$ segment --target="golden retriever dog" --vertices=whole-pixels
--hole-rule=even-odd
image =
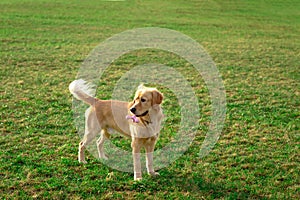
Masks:
[[[80,79],[74,81],[69,85],[69,89],[74,97],[90,105],[85,114],[85,133],[83,139],[79,144],[78,161],[84,163],[86,163],[84,155],[84,151],[87,145],[100,133],[100,137],[97,141],[97,145],[99,156],[98,158],[107,159],[106,154],[105,156],[103,145],[106,139],[109,139],[110,135],[108,131],[110,129],[114,129],[122,134],[131,138],[131,143],[134,168],[134,180],[141,180],[142,178],[140,155],[141,148],[145,148],[146,154],[146,165],[148,173],[153,176],[159,174],[154,171],[153,164],[153,154],[155,145],[158,138],[163,117],[161,106],[163,96],[161,92],[154,88],[149,88],[142,85],[139,86],[135,94],[134,100],[131,102],[126,102],[114,100],[100,100],[89,95],[89,91],[87,83],[84,80]]]

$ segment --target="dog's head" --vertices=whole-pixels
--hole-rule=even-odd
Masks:
[[[137,90],[135,94],[134,100],[130,103],[129,104],[129,111],[138,117],[146,115],[148,113],[149,109],[156,105],[158,105],[162,103],[163,97],[162,93],[161,93],[155,88],[149,88],[142,85],[140,85]]]

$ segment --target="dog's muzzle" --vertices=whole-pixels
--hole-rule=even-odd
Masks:
[[[136,112],[136,108],[135,107],[131,107],[133,108],[130,108],[130,112],[132,113],[137,117],[142,117],[147,115],[149,111],[148,110],[143,113],[139,115],[134,114],[137,113]]]

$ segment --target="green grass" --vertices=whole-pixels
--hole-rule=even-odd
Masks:
[[[298,1],[164,1],[140,1],[106,2],[98,1],[2,0],[0,4],[1,73],[0,98],[1,102],[0,141],[0,195],[1,199],[29,199],[33,198],[60,199],[123,199],[128,198],[155,199],[296,199],[300,196],[299,171],[299,146],[300,102],[299,98],[300,64],[300,5]],[[77,146],[80,139],[73,123],[72,98],[68,90],[68,84],[75,79],[82,62],[93,48],[109,37],[126,30],[140,27],[162,27],[179,31],[193,38],[204,47],[216,63],[224,82],[227,98],[227,115],[222,135],[213,150],[207,157],[200,159],[198,153],[208,127],[210,118],[210,100],[207,89],[201,77],[195,75],[193,68],[175,56],[167,53],[148,50],[135,52],[125,55],[113,63],[100,83],[98,96],[102,98],[110,98],[114,85],[126,70],[136,65],[154,61],[173,67],[189,80],[199,100],[201,118],[195,139],[186,153],[179,159],[166,168],[160,170],[160,178],[151,178],[147,176],[141,183],[134,183],[132,174],[116,171],[106,166],[87,152],[88,164],[82,165],[77,163]],[[158,85],[166,94],[165,110],[167,119],[157,148],[161,148],[169,142],[178,128],[180,116],[174,95],[168,89]],[[129,143],[121,138],[120,142],[114,139],[115,144],[122,148],[130,150]]]

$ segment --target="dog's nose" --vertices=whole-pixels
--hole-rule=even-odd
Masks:
[[[136,110],[136,109],[137,108],[133,107],[129,110],[134,114],[135,114]]]

